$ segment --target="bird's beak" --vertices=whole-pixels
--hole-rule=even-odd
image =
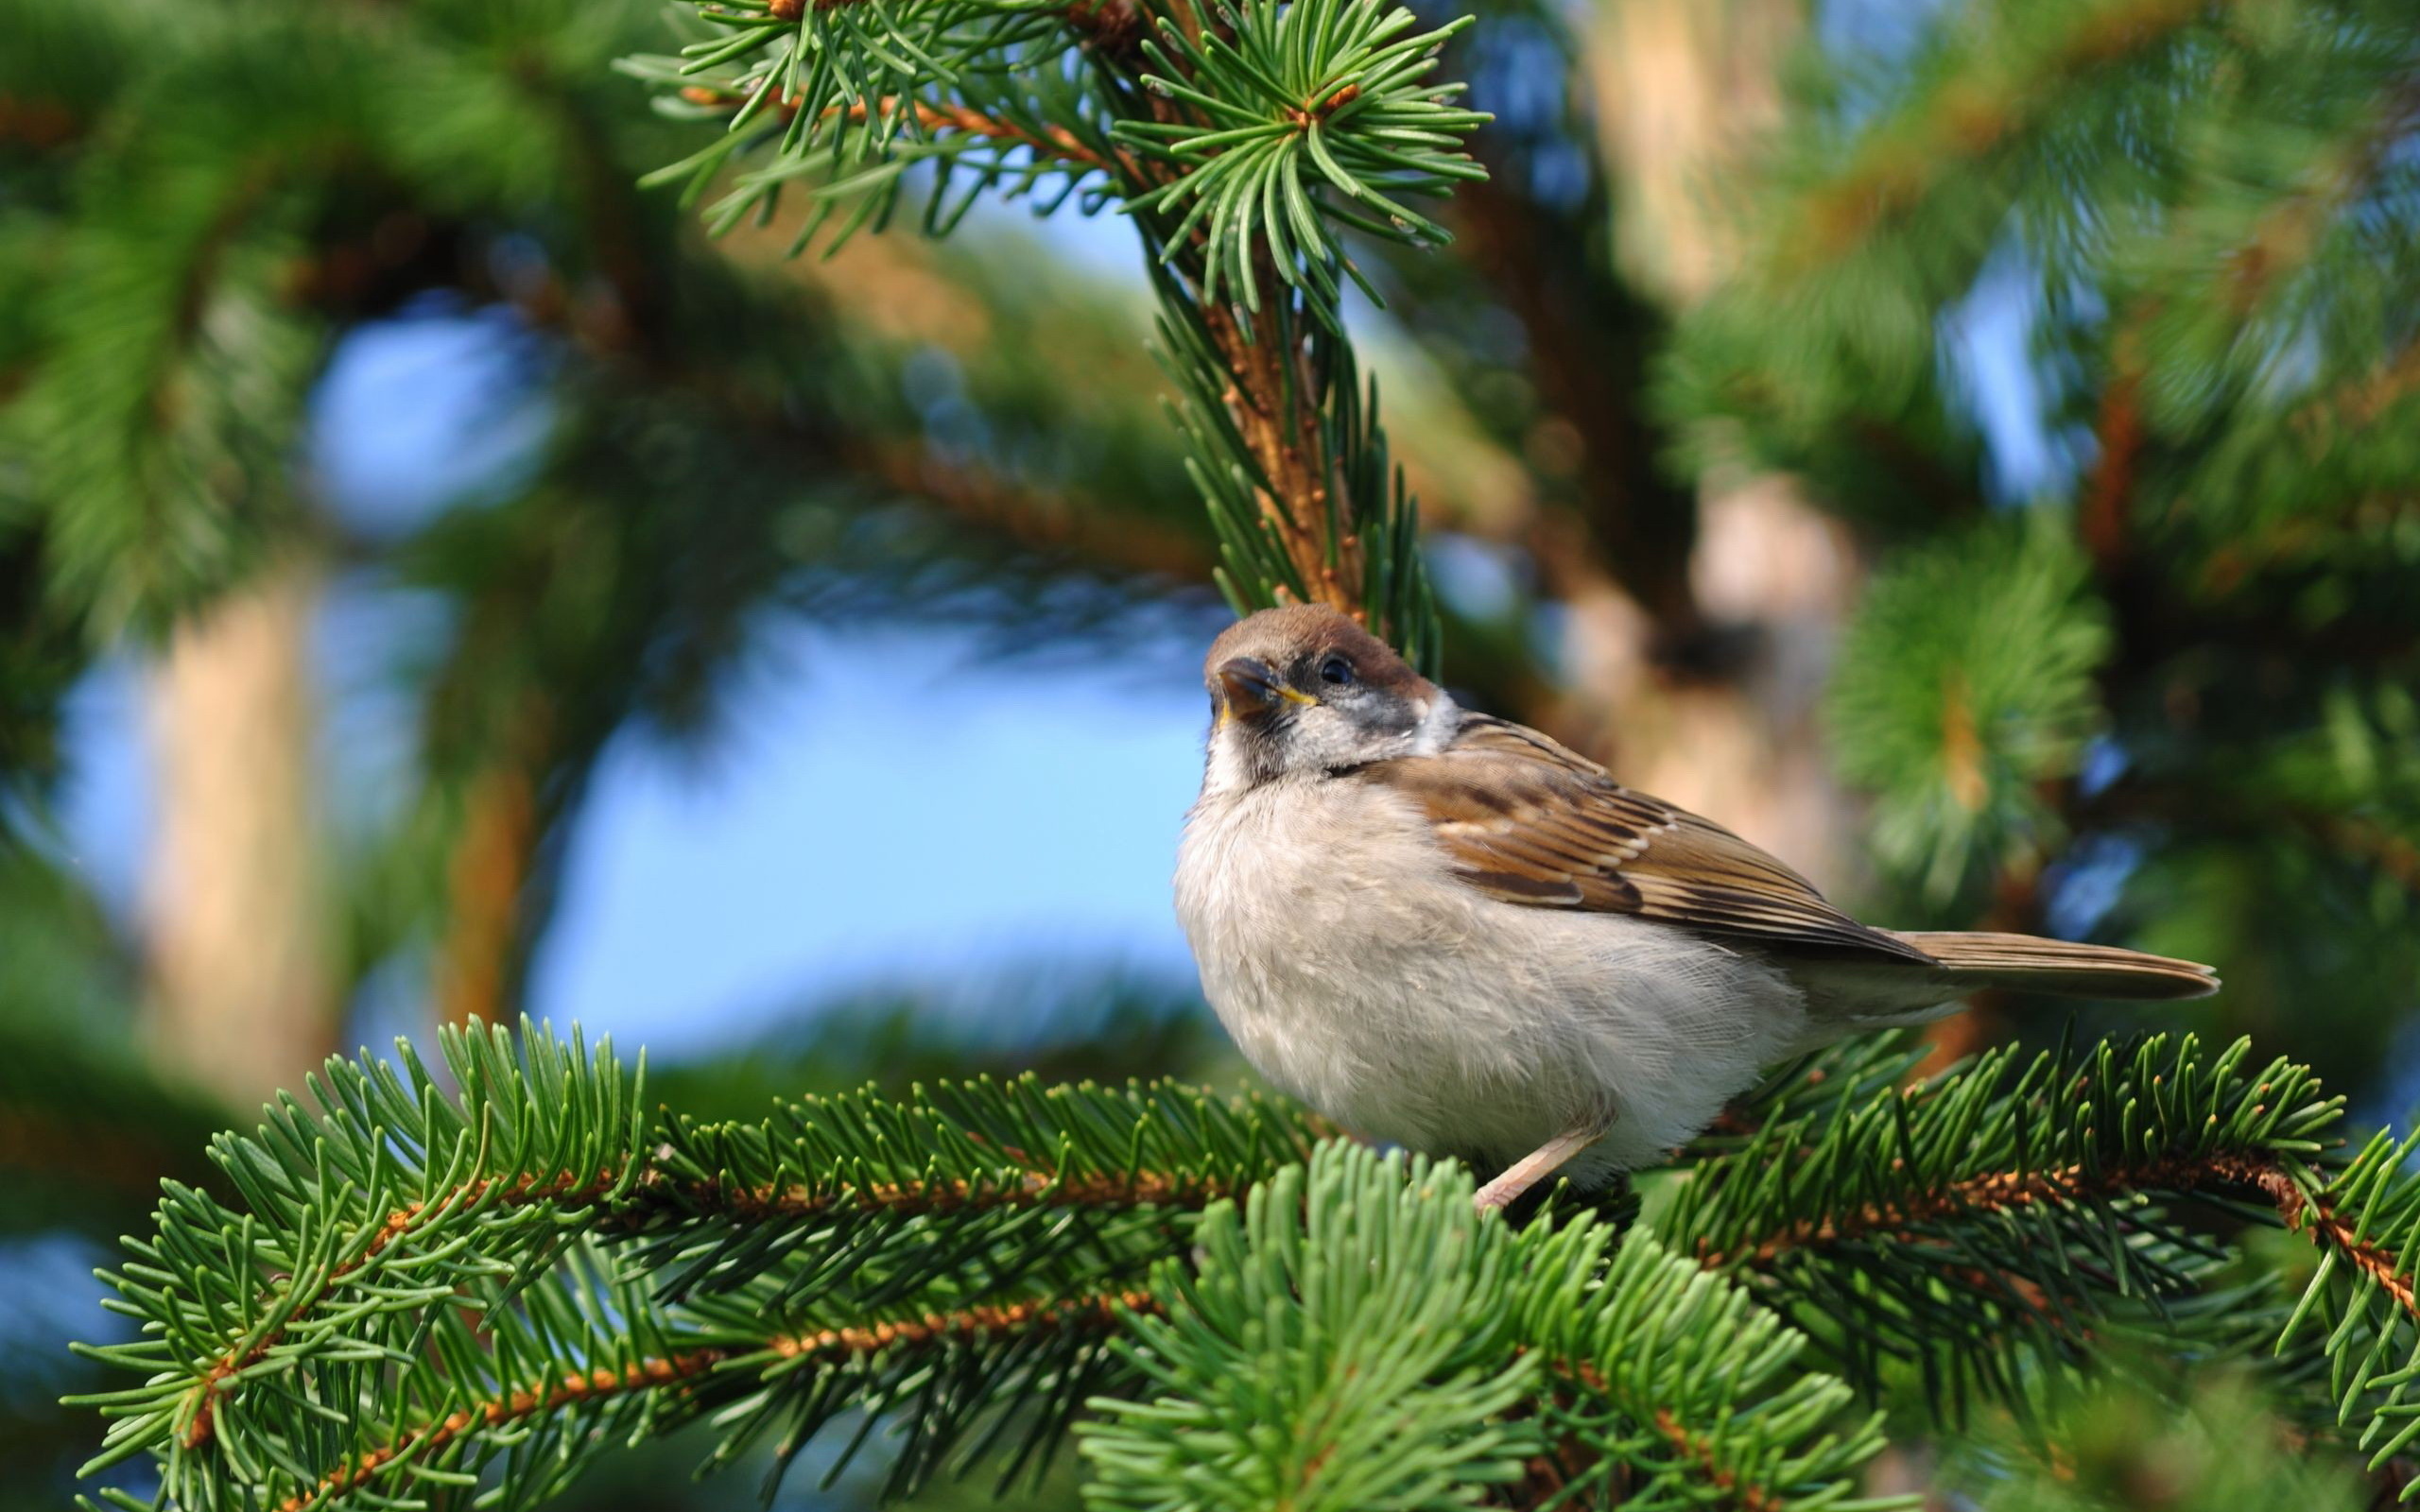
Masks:
[[[1222,692],[1222,716],[1248,719],[1267,713],[1282,702],[1307,704],[1317,701],[1308,696],[1285,685],[1266,663],[1254,658],[1236,658],[1222,664],[1216,673]]]

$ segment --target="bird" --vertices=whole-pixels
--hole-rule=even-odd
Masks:
[[[1616,782],[1604,768],[1531,728],[1463,708],[1344,612],[1302,603],[1251,613],[1218,635],[1203,664],[1212,711],[1201,790],[1184,826],[1174,881],[1177,910],[1210,1005],[1243,1055],[1268,1081],[1359,1136],[1495,1173],[1475,1194],[1481,1211],[1503,1208],[1557,1172],[1583,1194],[1669,1156],[1776,1063],[1862,1031],[1923,1022],[1956,1011],[1982,988],[2122,1001],[2199,998],[2221,985],[2210,967],[2133,951],[1997,932],[1896,932],[1859,923],[1788,866],[1718,824]]]

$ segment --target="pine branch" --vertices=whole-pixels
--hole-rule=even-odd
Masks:
[[[547,1181],[525,1175],[506,1183],[484,1177],[459,1185],[430,1200],[413,1202],[393,1210],[372,1229],[360,1249],[328,1268],[314,1285],[290,1287],[279,1303],[284,1316],[208,1366],[189,1392],[180,1413],[189,1422],[181,1442],[188,1451],[204,1447],[213,1438],[219,1394],[228,1383],[271,1355],[296,1323],[308,1323],[312,1313],[365,1268],[372,1267],[386,1249],[450,1212],[489,1208],[512,1209],[556,1203],[574,1211],[594,1204],[620,1184],[610,1170],[587,1178],[567,1171]]]
[[[2239,319],[2253,317],[2276,287],[2306,267],[2325,243],[2328,225],[2373,188],[2386,160],[2420,125],[2420,71],[2413,71],[2383,92],[2367,120],[2343,139],[2334,142],[2301,183],[2264,212],[2247,239],[2214,270],[2228,282],[2223,310]]]
[[[2120,1382],[2100,1383],[2040,1420],[1996,1427],[1948,1447],[1932,1480],[1936,1500],[1986,1512],[2095,1512],[2147,1504],[2251,1512],[2270,1508],[2351,1509],[2390,1505],[2400,1486],[2389,1481],[2369,1495],[2337,1456],[2320,1450],[2279,1415],[2252,1380],[2228,1374],[2194,1384],[2187,1393],[2142,1391]]]
[[[1576,1497],[1618,1485],[1769,1512],[1835,1503],[1879,1431],[1841,1429],[1849,1384],[1791,1363],[1808,1343],[1749,1299],[1761,1295],[1869,1383],[1875,1353],[1903,1350],[2014,1400],[2046,1369],[2097,1358],[2155,1318],[2169,1356],[2220,1349],[2279,1314],[2215,1289],[2217,1253],[2152,1205],[2163,1196],[2249,1202],[2318,1247],[2322,1264],[2286,1334],[2323,1321],[2340,1404],[2381,1455],[2403,1446],[2409,1372],[2388,1366],[2420,1338],[2408,1253],[2420,1228],[2420,1187],[2389,1140],[2332,1171],[2319,1139],[2341,1108],[2289,1063],[2245,1073],[2245,1045],[2207,1057],[2192,1040],[2018,1063],[2001,1055],[1905,1092],[1873,1093],[1901,1054],[1878,1050],[1778,1082],[1754,1130],[1697,1164],[1671,1202],[1626,1240],[1592,1213],[1514,1228],[1473,1212],[1469,1174],[1311,1142],[1298,1116],[1170,1088],[1102,1091],[973,1082],[899,1103],[864,1093],[800,1102],[764,1124],[648,1123],[607,1052],[487,1033],[443,1039],[458,1099],[417,1065],[331,1064],[316,1121],[288,1105],[255,1140],[222,1139],[215,1153],[245,1209],[176,1187],[116,1285],[146,1336],[85,1351],[144,1381],[90,1400],[117,1418],[101,1462],[150,1450],[180,1504],[306,1506],[372,1492],[410,1504],[503,1457],[513,1496],[535,1499],[589,1464],[594,1447],[714,1415],[727,1464],[781,1425],[783,1464],[838,1414],[873,1407],[902,1424],[901,1490],[1012,1432],[1023,1458],[1043,1454],[1088,1400],[1104,1418],[1087,1446],[1111,1505],[1180,1481],[1192,1505],[1366,1506],[1419,1486],[1465,1504],[1489,1485]],[[1136,1371],[1161,1395],[1150,1401],[1099,1395]]]
[[[2312,1338],[2308,1319],[2325,1323],[2316,1346],[2334,1365],[2333,1404],[2380,1463],[2410,1443],[2409,1373],[2395,1364],[2419,1346],[2420,1185],[2399,1164],[2418,1142],[2379,1138],[2339,1166],[2322,1140],[2341,1115],[2342,1099],[2322,1097],[2308,1071],[2281,1060],[2248,1073],[2244,1041],[2212,1057],[2188,1037],[2031,1059],[2003,1051],[1878,1100],[1866,1093],[1862,1060],[1848,1065],[1852,1092],[1828,1110],[1795,1092],[1745,1142],[1702,1163],[1652,1227],[1712,1269],[1747,1280],[1759,1297],[1800,1321],[1871,1389],[1886,1358],[1918,1363],[1936,1408],[1957,1417],[1971,1387],[2022,1405],[2065,1371],[2100,1369],[2123,1340],[2138,1335],[2167,1361],[2239,1353],[2264,1331],[2282,1349]],[[2225,1252],[2164,1210],[2181,1197],[2276,1225],[2310,1243],[2321,1262],[2300,1302],[2222,1285]]]
[[[2007,61],[1988,71],[1935,68],[1934,87],[1866,134],[1863,146],[1840,176],[1810,192],[1794,210],[1797,233],[1778,236],[1771,243],[1780,266],[1801,271],[1861,245],[1977,159],[1984,158],[2048,117],[2071,80],[2152,54],[2183,31],[2227,9],[2231,0],[2105,0],[2072,8],[2076,20],[2046,42],[2000,24],[1975,27],[1964,42],[1979,52],[2015,44]]]
[[[2158,1327],[2175,1352],[2240,1348],[2250,1310],[2209,1304],[2219,1255],[2145,1199],[2190,1194],[2242,1196],[2245,1160],[2309,1161],[2342,1103],[2318,1096],[2307,1071],[2277,1061],[2254,1077],[2239,1072],[2248,1045],[2208,1058],[2190,1038],[2121,1051],[2103,1045],[2080,1067],[2056,1055],[2025,1061],[2004,1051],[1899,1093],[1819,1112],[1792,1108],[1737,1149],[1702,1165],[1655,1228],[1705,1263],[1745,1278],[1839,1353],[1853,1379],[1872,1384],[1884,1359],[1901,1355],[1921,1366],[1935,1402],[1954,1413],[1973,1386],[2014,1400],[2083,1359],[2086,1335]]]
[[[1586,1503],[1616,1491],[1644,1504],[1712,1504],[1772,1512],[1799,1507],[1882,1505],[1853,1501],[1856,1469],[1881,1446],[1877,1422],[1843,1419],[1847,1387],[1793,1364],[1803,1342],[1737,1289],[1634,1233],[1616,1248],[1612,1228],[1589,1214],[1513,1228],[1472,1213],[1467,1171],[1330,1144],[1235,1204],[1213,1207],[1197,1231],[1199,1269],[1164,1263],[1152,1284],[1165,1314],[1136,1318],[1126,1352],[1158,1391],[1150,1400],[1096,1402],[1103,1419],[1080,1431],[1105,1505],[1166,1505],[1172,1492],[1188,1507],[1470,1506],[1492,1486]]]
[[[1360,280],[1339,237],[1341,229],[1417,243],[1443,240],[1443,231],[1405,203],[1480,174],[1458,144],[1484,116],[1447,105],[1461,86],[1426,83],[1438,50],[1461,23],[1422,34],[1409,12],[1367,0],[1245,7],[1210,24],[1180,3],[1132,47],[1104,44],[1099,28],[1128,24],[1098,8],[1069,12],[980,0],[917,0],[890,22],[908,46],[876,45],[851,5],[700,6],[701,37],[682,59],[631,59],[624,70],[657,84],[683,110],[725,116],[723,138],[655,177],[699,192],[725,166],[762,149],[772,161],[745,175],[711,214],[717,229],[771,213],[784,186],[808,177],[810,208],[796,246],[818,234],[843,198],[857,201],[838,237],[888,219],[911,163],[939,164],[925,229],[944,232],[982,190],[1025,197],[1052,177],[1048,208],[1078,195],[1088,211],[1115,201],[1134,217],[1154,267],[1167,358],[1185,395],[1185,423],[1224,561],[1218,579],[1238,610],[1288,601],[1323,601],[1365,620],[1419,663],[1436,671],[1437,620],[1416,548],[1417,515],[1391,464],[1338,321],[1342,279]]]
[[[1191,443],[1190,471],[1207,504],[1222,557],[1214,577],[1238,613],[1284,603],[1325,603],[1355,615],[1431,674],[1440,668],[1441,630],[1418,542],[1418,513],[1377,422],[1375,384],[1363,391],[1350,346],[1272,275],[1260,275],[1269,296],[1257,315],[1195,305],[1193,292],[1173,273],[1162,273],[1161,349],[1183,396],[1177,416]]]
[[[612,1368],[601,1366],[540,1382],[404,1432],[395,1441],[328,1472],[311,1489],[280,1503],[280,1512],[336,1505],[354,1492],[370,1489],[377,1479],[439,1457],[473,1429],[488,1431],[640,1392],[698,1392],[712,1374],[735,1368],[753,1374],[767,1356],[784,1362],[815,1362],[832,1358],[916,1355],[958,1342],[994,1343],[1044,1333],[1105,1334],[1119,1325],[1124,1314],[1154,1308],[1154,1300],[1143,1293],[1127,1293],[1050,1303],[977,1307],[902,1321],[770,1336],[749,1349],[721,1344],[682,1349]]]
[[[190,1508],[302,1503],[369,1489],[415,1506],[430,1488],[508,1455],[516,1494],[534,1499],[594,1458],[587,1451],[533,1459],[530,1442],[567,1446],[665,1430],[711,1408],[732,1407],[719,1457],[730,1459],[778,1422],[791,1425],[783,1461],[831,1417],[876,1401],[911,1425],[913,1448],[893,1472],[904,1486],[942,1468],[952,1450],[1023,1423],[1025,1454],[1044,1453],[1103,1370],[1109,1305],[1184,1243],[1201,1209],[1307,1150],[1310,1130],[1295,1114],[1176,1088],[1044,1089],[1030,1081],[943,1087],[903,1105],[869,1094],[809,1100],[761,1125],[654,1123],[607,1051],[484,1030],[441,1037],[456,1096],[405,1050],[401,1066],[334,1061],[316,1086],[319,1118],[287,1102],[255,1138],[222,1137],[212,1151],[241,1206],[172,1184],[153,1240],[131,1242],[115,1305],[149,1324],[140,1341],[83,1351],[143,1381],[87,1400],[115,1420],[95,1469],[147,1451],[161,1460],[164,1493]]]
[[[2048,510],[2014,519],[1987,521],[1907,556],[1872,584],[1848,632],[1827,701],[1840,774],[1876,795],[1873,844],[1884,869],[1944,910],[2014,867],[2030,868],[2065,833],[2055,799],[2078,768],[2091,737],[2108,723],[2098,681],[2113,653],[2115,637],[2106,609],[2090,589],[2090,564],[2067,523]]]
[[[825,122],[863,125],[871,121],[879,126],[887,116],[910,115],[918,127],[928,132],[956,132],[1004,144],[1091,169],[1111,171],[1114,165],[1132,180],[1140,177],[1129,160],[1116,162],[1084,144],[1072,130],[1054,127],[1032,129],[959,105],[887,96],[872,102],[861,100],[825,108]],[[744,95],[694,84],[679,89],[679,98],[698,106],[736,110],[750,103]],[[799,112],[801,98],[787,95],[777,106],[779,119],[786,123]]]
[[[1203,537],[1146,516],[1113,515],[1055,493],[1037,493],[924,444],[862,441],[850,448],[853,461],[868,473],[965,525],[1037,553],[1065,556],[1126,573],[1164,576],[1186,582],[1207,581],[1215,568]]]

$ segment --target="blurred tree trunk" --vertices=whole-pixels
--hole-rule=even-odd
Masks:
[[[1828,885],[1846,874],[1846,815],[1823,753],[1815,716],[1841,622],[1854,600],[1858,564],[1845,530],[1806,504],[1781,477],[1716,471],[1697,480],[1697,528],[1687,570],[1696,623],[1677,627],[1647,611],[1606,573],[1582,573],[1561,586],[1571,606],[1569,652],[1584,706],[1566,712],[1566,720],[1593,729],[1623,780],[1718,819]],[[1780,117],[1777,72],[1803,22],[1799,0],[1599,0],[1585,43],[1616,208],[1616,253],[1628,280],[1674,310],[1695,301],[1727,276],[1738,257],[1728,207],[1712,198],[1713,184],[1739,180],[1734,167],[1745,147]]]
[[[334,1048],[337,993],[317,822],[316,721],[306,647],[316,575],[299,564],[273,569],[177,628],[155,672],[150,697],[160,818],[147,901],[151,996],[149,1034],[155,1053],[178,1073],[244,1107],[300,1081]]]
[[[510,1022],[519,1007],[528,946],[548,910],[530,895],[539,888],[539,850],[549,824],[562,816],[543,813],[538,795],[550,758],[545,704],[533,696],[496,754],[462,783],[458,819],[447,858],[444,917],[433,971],[438,1022],[458,1026],[476,1019],[492,1023]]]

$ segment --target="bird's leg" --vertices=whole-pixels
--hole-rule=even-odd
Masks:
[[[1532,1153],[1517,1160],[1479,1189],[1474,1202],[1480,1212],[1505,1208],[1582,1151],[1604,1136],[1606,1129],[1602,1126],[1578,1128],[1551,1140]]]

